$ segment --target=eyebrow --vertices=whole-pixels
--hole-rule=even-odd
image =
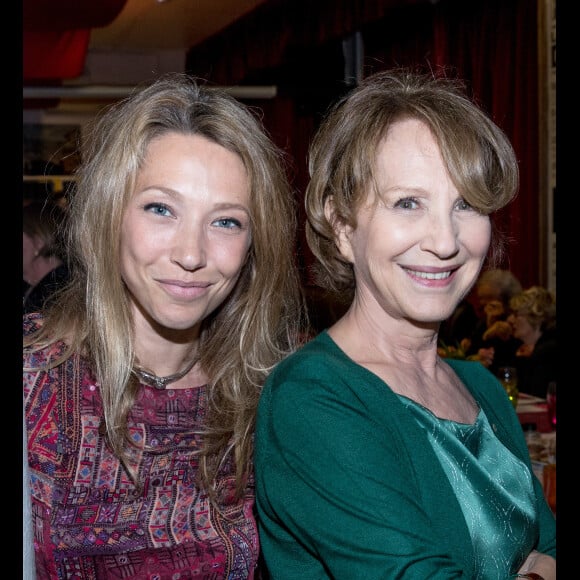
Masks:
[[[182,195],[181,193],[171,188],[164,186],[155,184],[151,184],[138,191],[134,192],[134,195],[139,195],[155,190],[160,192],[168,197],[175,198]],[[215,210],[227,210],[238,209],[250,215],[250,208],[240,203],[230,202],[219,202],[214,207]]]
[[[215,209],[222,210],[238,209],[243,211],[247,213],[249,213],[249,208],[246,206],[242,204],[236,203],[222,202],[215,205]]]

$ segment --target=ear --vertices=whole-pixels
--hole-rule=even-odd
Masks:
[[[353,230],[350,226],[341,222],[336,215],[333,196],[329,196],[325,202],[324,211],[326,219],[332,226],[334,233],[335,243],[340,253],[345,260],[351,263],[353,262],[353,255],[351,243],[351,238]]]

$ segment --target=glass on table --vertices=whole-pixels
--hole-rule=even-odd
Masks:
[[[504,388],[515,410],[516,406],[517,407],[519,395],[517,370],[515,367],[507,366],[498,368],[498,377]]]

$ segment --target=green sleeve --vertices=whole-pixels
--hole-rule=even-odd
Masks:
[[[338,580],[409,578],[459,578],[472,576],[465,562],[458,562],[445,547],[447,539],[438,534],[429,514],[422,507],[425,501],[409,453],[409,442],[401,435],[396,414],[389,407],[400,405],[396,397],[385,396],[385,384],[361,384],[365,373],[352,376],[348,367],[343,368],[331,359],[313,365],[299,357],[276,371],[269,380],[260,402],[256,435],[256,458],[257,502],[263,552],[273,578],[313,580],[332,577]],[[468,538],[468,533],[454,495],[450,492],[449,520]],[[434,463],[430,485],[438,485],[437,477],[447,486],[447,481],[438,463]],[[421,440],[417,447],[429,447],[419,430]],[[319,560],[324,561],[328,570],[323,570]],[[356,393],[350,386],[357,385]]]

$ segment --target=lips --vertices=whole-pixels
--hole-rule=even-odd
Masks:
[[[167,294],[174,298],[182,300],[193,300],[205,294],[211,285],[209,282],[188,282],[177,280],[159,280],[158,282]]]
[[[208,286],[211,284],[208,282],[182,281],[178,280],[158,280],[158,282],[164,285],[169,285],[181,287],[186,288],[192,288],[196,287],[203,288]]]

